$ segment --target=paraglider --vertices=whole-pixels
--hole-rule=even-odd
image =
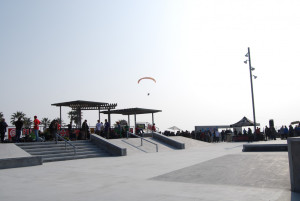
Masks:
[[[147,79],[150,80],[152,80],[155,84],[156,82],[157,81],[153,78],[151,77],[143,77],[138,80],[138,84],[140,84],[141,81],[146,79],[147,81]],[[150,94],[151,93],[147,93],[148,97]]]
[[[156,80],[154,78],[150,77],[142,77],[144,78],[140,78],[138,81],[138,85],[139,84],[141,80],[148,79],[153,80],[156,84]]]

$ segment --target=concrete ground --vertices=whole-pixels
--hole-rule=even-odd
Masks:
[[[11,201],[30,201],[35,200],[52,201],[101,200],[106,201],[111,200],[134,201],[146,200],[157,201],[164,200],[168,201],[217,200],[244,201],[272,200],[277,201],[300,200],[300,195],[290,191],[288,152],[260,152],[250,153],[242,152],[243,143],[226,143],[228,142],[210,144],[181,137],[174,137],[175,139],[186,143],[186,150],[174,150],[166,148],[159,152],[129,154],[124,157],[111,157],[86,159],[48,163],[38,166],[0,170],[0,200]],[[263,143],[286,143],[286,141],[277,140]]]

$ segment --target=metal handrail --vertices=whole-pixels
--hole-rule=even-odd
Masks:
[[[70,142],[65,139],[60,135],[57,133],[56,132],[56,136],[61,139],[65,142],[65,149],[67,149],[67,143],[71,146],[73,147],[74,151],[74,155],[76,155],[76,147]],[[57,141],[58,141],[56,137],[56,143],[57,145]]]
[[[132,135],[141,139],[141,146],[143,146],[143,140],[144,140],[155,145],[156,145],[156,152],[158,152],[158,144],[155,143],[143,138],[144,137],[141,137],[128,131],[127,132],[127,138],[128,140],[128,136],[131,135]]]

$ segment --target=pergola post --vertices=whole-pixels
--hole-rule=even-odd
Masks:
[[[128,115],[128,130],[130,133],[130,115]]]
[[[137,134],[136,131],[136,125],[137,127],[136,122],[136,114],[134,114],[134,132],[133,133]]]
[[[79,107],[78,110],[79,123],[78,127],[81,128],[81,109]]]
[[[98,110],[99,114],[97,115],[99,115],[98,118],[100,123],[100,108]]]
[[[61,113],[62,115],[61,105],[60,108],[60,125],[62,125],[62,120],[61,115],[62,117]]]
[[[111,122],[111,118],[110,109],[108,109],[108,118],[109,126],[110,126],[108,130],[108,136],[110,136],[110,132]]]
[[[154,122],[154,113],[152,113],[152,128],[153,128]],[[153,129],[150,129],[152,130],[152,134],[153,133]]]

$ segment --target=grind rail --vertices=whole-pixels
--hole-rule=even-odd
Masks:
[[[76,155],[76,147],[70,142],[63,138],[60,134],[56,133],[56,140],[55,140],[57,145],[58,141],[58,138],[63,140],[65,143],[65,149],[67,149],[67,143],[68,145],[69,143],[70,147],[71,145],[74,150],[74,155]]]
[[[143,140],[155,145],[156,147],[156,152],[158,152],[158,144],[152,142],[144,138],[132,133],[127,131],[127,140],[130,135],[131,135],[141,139],[141,146],[143,146]]]

